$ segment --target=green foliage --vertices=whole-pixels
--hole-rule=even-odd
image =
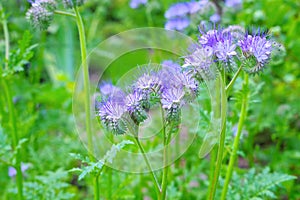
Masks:
[[[60,169],[56,170],[58,171],[53,172],[49,171],[45,173],[45,175],[40,176],[36,176],[36,178],[31,182],[25,182],[24,187],[24,195],[26,199],[27,200],[34,200],[38,199],[51,200],[55,199],[62,200],[71,199],[75,196],[74,195],[68,191],[68,187],[71,185],[65,181],[67,177],[68,173],[67,172]]]
[[[95,176],[101,175],[100,174],[106,162],[112,164],[114,159],[119,151],[127,145],[130,144],[135,144],[131,141],[127,140],[123,140],[123,141],[117,144],[113,144],[110,150],[106,152],[105,156],[100,160],[96,162],[92,162],[88,157],[85,157],[79,154],[69,154],[74,158],[81,161],[81,162],[86,165],[79,168],[74,168],[69,171],[71,172],[80,172],[78,179],[79,180],[83,179],[86,175],[91,174]]]
[[[10,52],[8,64],[8,69],[4,70],[3,75],[4,76],[10,75],[24,70],[25,65],[29,63],[30,60],[33,56],[34,55],[33,50],[37,45],[31,45],[32,36],[30,32],[26,30],[22,38],[18,41],[18,45],[15,49]]]
[[[21,150],[26,142],[29,140],[25,138],[20,140],[19,141],[15,149],[12,149],[11,144],[10,144],[6,134],[5,135],[3,129],[0,124],[0,164],[1,162],[4,164],[11,166],[15,165],[16,159],[17,150]]]
[[[266,167],[261,173],[256,173],[255,167],[251,169],[245,174],[239,175],[235,173],[232,178],[232,182],[229,188],[229,192],[227,194],[227,198],[236,200],[243,199],[256,200],[277,199],[276,193],[276,189],[281,183],[295,179],[297,177],[289,175],[278,173],[277,172],[271,173],[270,168]]]

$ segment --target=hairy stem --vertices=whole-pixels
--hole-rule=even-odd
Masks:
[[[167,137],[166,139],[166,143],[164,145],[164,156],[163,154],[164,160],[164,165],[162,181],[162,185],[161,200],[165,200],[166,198],[167,181],[168,177],[169,169],[170,168],[168,164],[169,160],[168,162],[169,152],[169,148],[168,148],[171,137],[171,133],[170,133],[165,137]]]
[[[225,200],[226,198],[227,193],[229,184],[232,176],[233,170],[237,157],[237,150],[238,152],[239,143],[243,127],[244,122],[247,115],[247,110],[249,94],[248,89],[248,74],[245,73],[244,75],[244,79],[243,90],[244,88],[246,92],[245,93],[243,96],[241,108],[240,116],[238,124],[237,133],[235,137],[233,146],[233,150],[231,154],[229,163],[226,175],[225,182],[222,192],[221,196],[221,200]]]
[[[135,138],[136,143],[140,150],[142,154],[148,168],[151,174],[152,179],[156,190],[157,196],[158,197],[160,196],[161,190],[159,183],[155,174],[147,157],[144,149],[139,140],[138,136],[133,137]]]
[[[81,55],[82,65],[84,83],[85,97],[85,120],[86,130],[88,141],[88,151],[91,162],[95,160],[93,154],[94,149],[93,144],[93,138],[91,124],[91,115],[90,94],[90,87],[89,72],[87,58],[87,54],[86,41],[84,25],[83,21],[77,7],[75,7],[74,10],[76,18],[76,23],[78,28],[80,44]],[[93,176],[94,196],[94,200],[99,200],[99,187],[98,176],[94,177]]]
[[[238,70],[234,76],[231,80],[230,82],[226,87],[226,95],[228,95],[236,80],[242,70],[242,65],[241,65]]]
[[[58,10],[55,10],[54,13],[60,15],[66,16],[70,17],[77,18],[77,15],[76,15],[72,13]]]
[[[219,81],[221,82],[217,82],[217,90],[215,91],[220,91],[221,93],[221,105],[219,105],[220,109],[221,109],[221,113],[220,113],[222,121],[223,122],[221,131],[219,144],[218,146],[217,155],[216,164],[212,181],[210,187],[209,196],[208,200],[213,200],[215,196],[216,190],[218,183],[223,156],[225,142],[226,130],[226,122],[227,102],[227,98],[226,94],[225,89],[222,85],[223,84],[224,86],[225,78],[225,72],[226,71],[222,70],[222,79],[220,76]]]

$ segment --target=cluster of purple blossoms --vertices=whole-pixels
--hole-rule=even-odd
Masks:
[[[165,17],[167,20],[165,27],[166,29],[182,31],[183,30],[189,26],[191,22],[190,17],[190,15],[192,15],[204,9],[209,2],[208,0],[199,0],[201,1],[182,2],[171,5],[169,9],[165,12]]]
[[[55,10],[57,5],[55,0],[38,0],[32,1],[32,0],[28,2],[30,2],[32,6],[28,11],[26,14],[26,18],[30,21],[35,28],[39,28],[42,30],[44,30],[48,28],[50,24],[53,19],[54,11]]]
[[[131,0],[129,4],[129,5],[132,9],[136,9],[140,7],[142,5],[143,5],[147,4],[148,0]]]
[[[229,67],[234,68],[236,64],[236,61],[240,61],[244,65],[244,70],[250,73],[255,73],[261,70],[267,64],[270,59],[273,48],[272,49],[272,44],[265,34],[260,34],[259,32],[253,35],[248,33],[243,33],[243,28],[236,26],[232,26],[225,29],[217,29],[215,28],[211,30],[205,31],[200,30],[200,35],[198,39],[198,44],[193,46],[189,55],[185,59],[185,63],[190,66],[194,66],[194,70],[202,76],[207,76],[209,73],[210,66],[215,63],[227,68]],[[247,71],[246,67],[251,68]],[[252,65],[249,67],[249,63]]]
[[[238,41],[238,45],[239,45],[242,51],[245,58],[250,60],[250,64],[254,63],[256,65],[251,67],[248,71],[250,73],[255,73],[261,70],[269,61],[271,57],[272,49],[273,51],[272,43],[273,42],[269,41],[264,33],[260,34],[259,32],[255,35],[251,35],[245,34],[244,38],[242,40]],[[251,62],[251,57],[253,61],[255,62]]]
[[[97,115],[108,130],[115,134],[123,134],[127,131],[127,127],[133,124],[138,125],[147,119],[148,115],[147,112],[152,108],[160,104],[165,111],[166,122],[179,121],[180,112],[181,108],[187,103],[193,100],[196,96],[198,92],[198,82],[195,78],[180,67],[176,66],[175,68],[167,66],[165,63],[158,71],[145,72],[138,78],[131,87],[129,93],[121,92],[121,89],[108,83],[100,85],[101,99],[96,105]],[[108,94],[107,91],[116,91],[115,94]],[[168,60],[168,64],[175,65]]]

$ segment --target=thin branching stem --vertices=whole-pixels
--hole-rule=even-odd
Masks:
[[[216,190],[218,184],[221,167],[223,158],[223,155],[225,143],[226,129],[226,125],[227,99],[225,89],[222,85],[226,84],[225,83],[225,70],[222,70],[222,78],[220,77],[218,81],[216,87],[217,85],[216,91],[220,91],[221,95],[221,103],[220,107],[221,111],[221,118],[223,123],[222,126],[219,144],[218,146],[216,164],[213,177],[212,182],[210,186],[209,194],[208,198],[209,200],[213,200],[215,196]]]
[[[241,65],[238,70],[234,76],[231,80],[230,82],[226,87],[226,95],[228,95],[236,80],[242,70],[243,66]]]
[[[145,161],[152,178],[156,191],[158,197],[160,196],[161,190],[158,180],[155,174],[153,169],[152,168],[145,151],[139,140],[138,136],[133,137],[135,138],[136,143],[140,150]]]
[[[60,15],[66,16],[74,18],[78,18],[77,17],[76,15],[72,13],[59,10],[55,10],[54,13]]]
[[[91,161],[94,161],[95,159],[93,155],[94,150],[93,143],[93,139],[91,121],[91,115],[90,94],[90,87],[89,72],[87,58],[86,38],[85,33],[84,24],[81,16],[77,8],[78,7],[74,7],[74,10],[76,18],[76,23],[78,28],[80,44],[81,54],[82,66],[84,83],[85,97],[85,120],[86,130],[88,141],[88,148],[89,156]],[[98,176],[94,177],[93,178],[94,196],[94,200],[99,200],[100,197],[99,188]]]
[[[222,192],[221,196],[221,200],[225,200],[226,198],[227,193],[229,184],[232,176],[233,170],[237,157],[237,153],[239,145],[239,143],[243,127],[247,114],[248,100],[249,96],[248,87],[248,74],[245,73],[244,75],[244,79],[243,90],[244,88],[246,92],[243,95],[242,103],[241,108],[240,116],[238,124],[237,133],[235,137],[233,146],[233,150],[231,154],[229,163],[228,168],[226,174],[225,183]]]

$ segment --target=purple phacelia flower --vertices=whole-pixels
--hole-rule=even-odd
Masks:
[[[251,66],[252,68],[247,72],[253,73],[257,72],[261,70],[265,64],[267,64],[271,57],[272,49],[272,43],[266,38],[265,34],[261,34],[261,36],[259,33],[253,36],[248,34],[245,35],[244,39],[240,40],[238,43],[247,61],[247,59],[255,58],[256,65],[255,66]]]
[[[8,173],[9,177],[13,177],[16,176],[17,172],[15,168],[13,167],[9,167],[8,169]],[[29,169],[30,165],[31,164],[25,164],[21,163],[21,172],[23,173],[27,170]]]
[[[126,95],[125,94],[120,88],[115,86],[112,84],[108,82],[103,82],[105,83],[100,84],[99,88],[101,95],[101,99],[103,100],[112,99],[116,102],[122,103],[123,102]]]
[[[213,48],[208,46],[204,47],[198,45],[194,45],[191,49],[190,51],[191,53],[185,57],[185,63],[184,67],[188,66],[192,66],[192,69],[190,69],[189,73],[193,74],[192,75],[198,79],[203,79],[204,77],[210,79],[214,79],[214,76],[212,72],[210,66],[214,63],[213,58],[214,52]]]
[[[182,31],[183,30],[189,26],[190,24],[190,19],[186,18],[188,17],[184,17],[182,18],[173,18],[168,20],[165,25],[165,29],[174,30]]]
[[[205,33],[205,32],[200,30],[201,34],[201,35],[198,40],[200,44],[204,47],[211,47],[213,48],[216,44],[218,42],[219,34],[220,36],[220,31],[213,29],[214,30],[210,30]]]
[[[185,57],[185,63],[192,66],[196,67],[207,68],[211,65],[213,61],[212,60],[213,52],[214,54],[213,48],[209,47],[211,46],[203,47],[195,45],[192,49],[190,54],[189,55]]]
[[[190,11],[190,7],[191,8],[187,2],[179,2],[181,3],[176,3],[170,6],[169,8],[165,13],[165,18],[169,19],[173,18],[182,17],[186,16]]]
[[[225,6],[236,9],[240,9],[242,6],[242,0],[225,0]]]
[[[111,132],[117,135],[126,133],[126,126],[124,120],[126,118],[126,114],[127,110],[125,106],[125,105],[115,102],[113,100],[109,100],[105,102],[103,102],[100,104],[98,114],[101,120],[108,130],[113,131]]]
[[[216,23],[220,21],[221,19],[220,15],[217,13],[213,14],[210,18],[210,21],[214,23]]]
[[[198,89],[199,82],[192,76],[194,75],[190,73],[187,71],[183,71],[185,72],[175,74],[173,80],[170,80],[173,86],[178,88],[182,88],[185,92],[189,98],[187,98],[191,100],[197,95],[199,87]]]
[[[160,94],[163,86],[159,76],[156,76],[158,75],[154,73],[150,74],[146,73],[139,77],[138,79],[135,83],[134,86],[134,90],[142,93],[143,94],[149,94],[152,92],[159,94]]]
[[[204,6],[205,5],[206,5],[208,1],[207,0],[203,0],[199,2],[191,1],[193,2],[188,2],[189,12],[189,14],[194,14],[201,10]]]
[[[142,95],[138,92],[134,92],[131,94],[129,94],[126,96],[125,103],[127,110],[129,113],[134,122],[138,124],[142,122],[146,119],[147,119],[147,114],[144,108],[143,104],[144,104]],[[145,103],[147,103],[146,101]]]
[[[32,7],[27,11],[26,16],[26,17],[31,23],[35,28],[39,28],[42,30],[44,30],[48,28],[50,24],[53,19],[54,11],[56,8],[56,1],[52,0],[39,0],[35,1],[31,1]]]
[[[161,63],[162,67],[166,67],[171,69],[175,71],[180,71],[181,69],[181,68],[180,64],[177,63],[171,60],[166,60]]]
[[[222,38],[220,38],[215,47],[215,53],[217,58],[221,61],[228,62],[232,57],[237,55],[236,50],[235,52],[236,46],[235,42],[234,44],[232,38],[232,37],[230,33],[226,34],[225,36],[224,33]]]
[[[177,119],[180,112],[181,107],[185,104],[184,99],[185,94],[183,89],[179,87],[173,87],[165,90],[162,95],[161,102],[162,106],[167,112],[167,119],[170,120]]]
[[[129,4],[129,5],[132,9],[136,9],[142,5],[143,5],[147,4],[148,0],[131,0]]]

